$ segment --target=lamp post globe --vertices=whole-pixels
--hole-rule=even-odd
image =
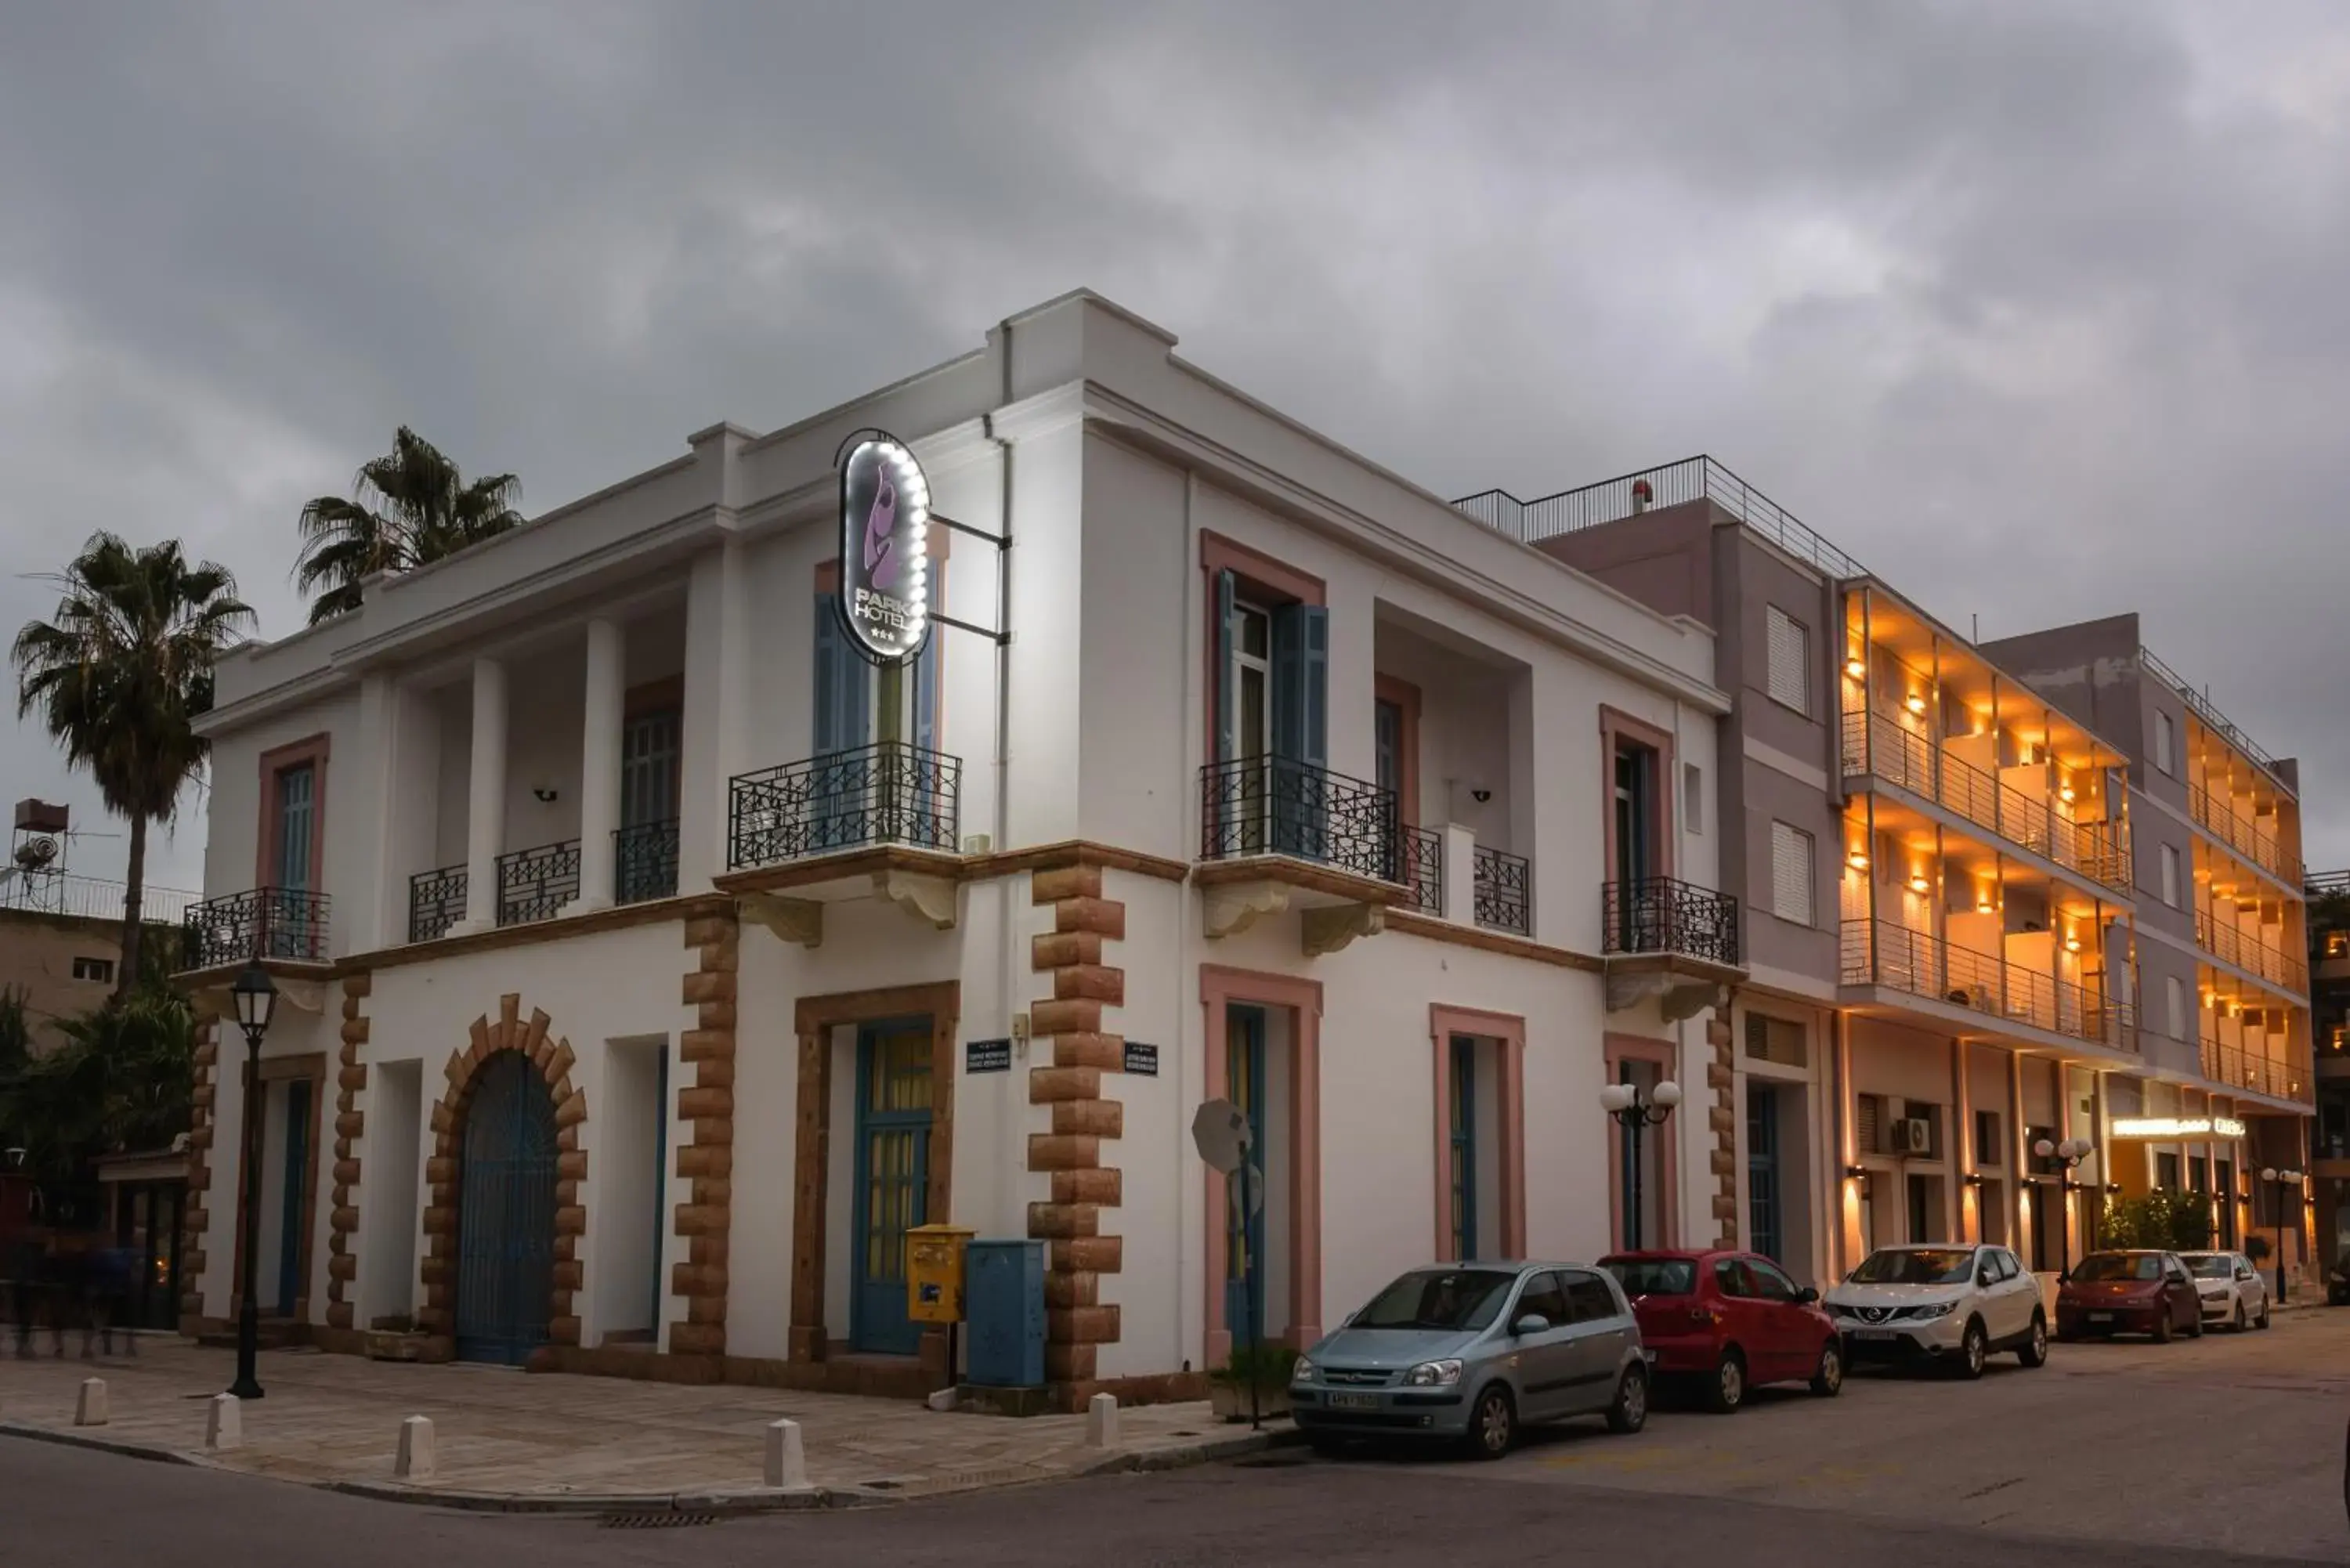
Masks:
[[[271,977],[258,961],[249,963],[230,987],[235,1018],[247,1044],[241,1110],[244,1147],[244,1190],[236,1376],[227,1392],[243,1401],[265,1397],[257,1377],[258,1322],[257,1286],[258,1220],[260,1199],[264,1109],[260,1093],[259,1063],[262,1042],[273,1019],[278,994]]]
[[[1597,1096],[1602,1111],[1623,1129],[1629,1141],[1629,1179],[1625,1231],[1628,1250],[1639,1251],[1643,1244],[1641,1231],[1643,1206],[1642,1185],[1644,1168],[1640,1145],[1646,1127],[1662,1125],[1682,1101],[1682,1090],[1673,1080],[1665,1079],[1649,1088],[1623,1081],[1602,1085]]]

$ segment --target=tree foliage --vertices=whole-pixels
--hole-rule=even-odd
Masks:
[[[2119,1249],[2152,1249],[2184,1251],[2207,1250],[2211,1246],[2212,1226],[2209,1198],[2203,1193],[2176,1191],[2166,1188],[2138,1197],[2109,1199],[2099,1223],[2098,1239],[2105,1246]]]
[[[26,1056],[0,1071],[0,1131],[9,1147],[26,1150],[24,1168],[45,1181],[72,1182],[82,1179],[91,1159],[106,1153],[165,1147],[190,1127],[196,1021],[186,1001],[167,990],[142,989],[87,1013],[60,1021],[65,1042],[58,1049],[38,1058]]]
[[[365,579],[378,574],[415,569],[521,524],[519,481],[510,473],[467,481],[452,460],[404,424],[395,433],[392,451],[363,464],[355,477],[352,497],[320,496],[305,504],[298,521],[302,543],[296,568],[297,586],[314,596],[309,617],[312,625],[360,607]]]

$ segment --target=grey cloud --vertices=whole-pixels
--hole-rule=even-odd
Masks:
[[[683,433],[721,416],[766,427],[971,347],[991,319],[1086,283],[1177,329],[1191,358],[1436,489],[1543,492],[1708,449],[1954,624],[1980,610],[1985,635],[2137,606],[2159,647],[2270,748],[2303,755],[2314,854],[2350,858],[2350,743],[2329,721],[2345,575],[2328,527],[2350,471],[2329,426],[2350,398],[2345,135],[2324,62],[2347,58],[2341,24],[2323,4],[2270,7],[2249,40],[2187,4],[1611,4],[1064,5],[295,5],[253,1],[196,8],[18,7],[0,16],[0,608],[9,628],[47,602],[16,574],[51,566],[91,526],[180,533],[234,566],[274,633],[299,624],[286,574],[294,512],[411,421],[476,470],[515,469],[541,509],[673,454]],[[26,743],[7,781],[54,779]],[[187,833],[164,869],[192,878]]]

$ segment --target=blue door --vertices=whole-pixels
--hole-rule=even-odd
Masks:
[[[1477,1258],[1478,1217],[1477,1213],[1474,1085],[1474,1041],[1471,1037],[1456,1035],[1450,1040],[1450,1134],[1451,1220],[1455,1259],[1463,1262]]]
[[[460,1359],[519,1366],[546,1340],[551,1304],[557,1156],[554,1106],[549,1090],[528,1059],[518,1052],[501,1051],[484,1063],[467,1111],[461,1148],[455,1348]]]
[[[853,1230],[855,1259],[850,1331],[851,1347],[863,1352],[911,1355],[919,1348],[920,1328],[907,1317],[906,1231],[926,1222],[928,1157],[931,1116],[931,1026],[927,1019],[862,1026],[858,1046]]]
[[[276,1282],[277,1314],[290,1317],[295,1314],[301,1282],[301,1267],[306,1249],[302,1220],[311,1122],[311,1080],[296,1077],[286,1082],[286,1128],[278,1278]]]
[[[1253,1137],[1249,1161],[1256,1169],[1249,1179],[1261,1187],[1265,1165],[1265,1019],[1262,1009],[1232,1004],[1227,1015],[1227,1097],[1246,1115]],[[1239,1208],[1227,1204],[1228,1245],[1225,1323],[1236,1344],[1252,1345],[1261,1340],[1263,1329],[1263,1280],[1251,1280],[1252,1271],[1261,1274],[1264,1261],[1264,1222],[1262,1204],[1241,1224]],[[1235,1189],[1240,1178],[1237,1172],[1232,1179]]]
[[[268,923],[265,956],[303,960],[320,956],[315,950],[315,920],[308,895],[313,889],[317,869],[313,864],[317,777],[315,764],[304,763],[283,770],[276,775],[278,838],[275,847],[275,906],[265,910],[264,918]]]
[[[1775,1086],[1749,1083],[1747,1104],[1749,1223],[1751,1249],[1775,1262],[1783,1261],[1778,1127],[1778,1091]]]

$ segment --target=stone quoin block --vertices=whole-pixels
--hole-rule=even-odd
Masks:
[[[1076,898],[1060,901],[1055,907],[1055,929],[1060,932],[1091,932],[1110,940],[1124,940],[1126,909],[1122,903],[1089,898]]]
[[[1032,970],[1045,971],[1070,965],[1100,963],[1104,940],[1099,933],[1088,931],[1038,933],[1032,938]]]
[[[1087,1067],[1104,1072],[1122,1072],[1124,1064],[1124,1041],[1122,1036],[1097,1033],[1075,1033],[1055,1034],[1052,1040],[1053,1064],[1056,1067]]]
[[[1088,1272],[1055,1272],[1046,1274],[1044,1281],[1045,1302],[1048,1308],[1072,1308],[1096,1305],[1098,1299],[1098,1275]]]
[[[1035,871],[1031,877],[1032,904],[1038,906],[1056,905],[1065,900],[1079,898],[1100,899],[1102,893],[1102,870],[1098,866],[1076,865]]]
[[[1048,1343],[1045,1347],[1045,1376],[1050,1382],[1071,1383],[1091,1381],[1097,1375],[1097,1353],[1096,1345]]]
[[[1122,1268],[1122,1238],[1115,1236],[1097,1236],[1090,1238],[1050,1241],[1048,1247],[1048,1269],[1054,1272],[1118,1273]]]
[[[1028,1096],[1030,1104],[1047,1104],[1066,1100],[1091,1100],[1100,1097],[1101,1071],[1097,1068],[1039,1067],[1031,1069]]]
[[[1124,972],[1122,969],[1097,964],[1085,965],[1066,966],[1054,971],[1055,998],[1063,1001],[1087,1000],[1112,1006],[1122,1006],[1124,1002]]]
[[[1088,1135],[1100,1138],[1117,1138],[1122,1136],[1123,1105],[1116,1100],[1097,1099],[1082,1101],[1061,1101],[1052,1105],[1052,1131],[1059,1135]]]
[[[1029,1137],[1027,1167],[1032,1172],[1097,1168],[1099,1164],[1098,1138],[1094,1137],[1033,1134]]]
[[[1033,1239],[1060,1239],[1091,1237],[1097,1234],[1099,1211],[1097,1206],[1083,1204],[1030,1203],[1027,1214],[1027,1235]]]
[[[1102,1003],[1090,999],[1061,1000],[1038,1001],[1031,1005],[1031,1027],[1034,1034],[1042,1035],[1067,1033],[1096,1033],[1101,1031]]]

